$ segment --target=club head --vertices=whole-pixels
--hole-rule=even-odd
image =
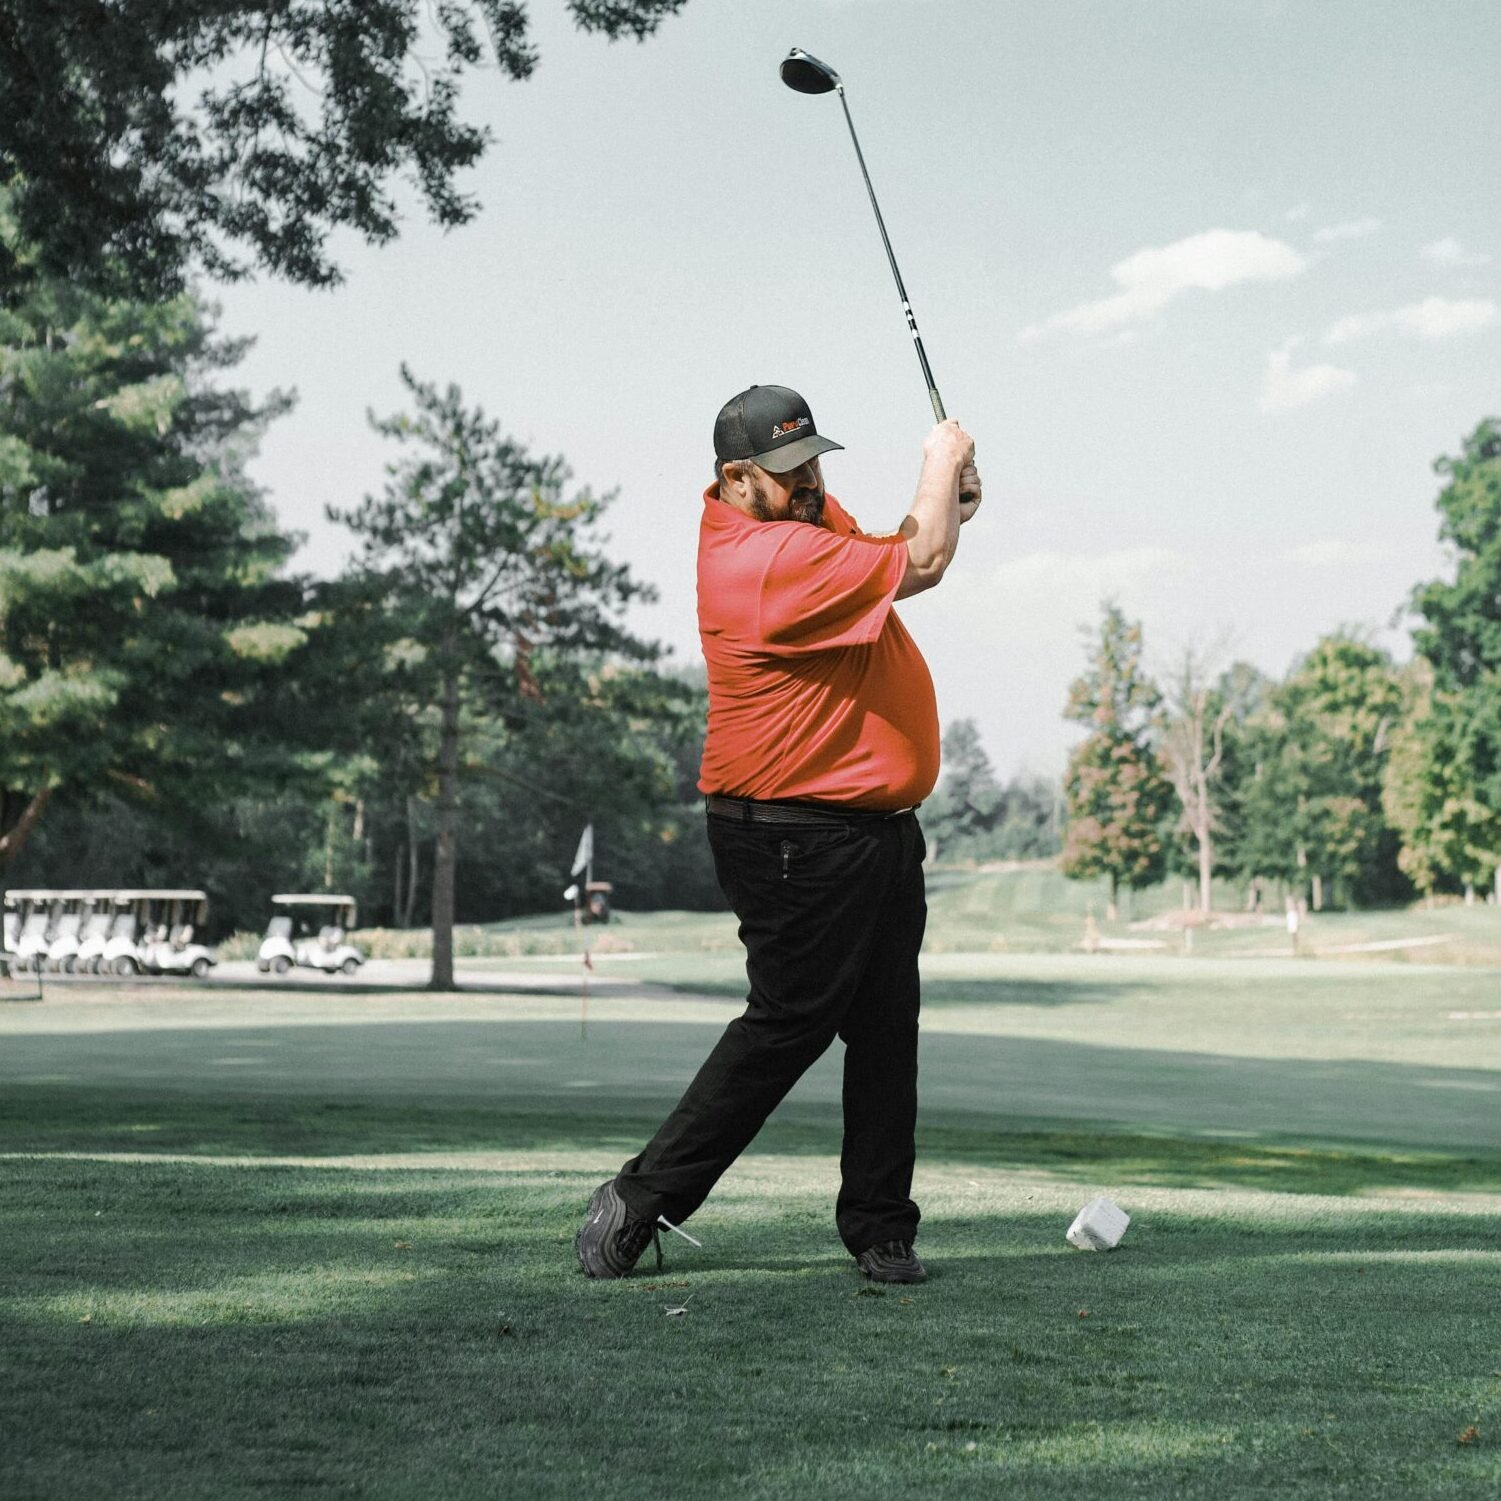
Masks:
[[[834,90],[842,84],[839,76],[832,68],[794,46],[779,67],[782,80],[790,89],[806,94],[823,94]]]

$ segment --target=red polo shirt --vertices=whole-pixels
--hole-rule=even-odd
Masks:
[[[891,607],[909,558],[903,537],[866,537],[832,496],[827,496],[822,526],[795,521],[760,522],[720,499],[715,484],[705,492],[698,555],[698,613],[709,691],[708,729],[699,782],[700,791],[758,799],[811,800],[884,811],[912,806],[931,793],[939,770],[939,727],[931,677],[918,648]]]

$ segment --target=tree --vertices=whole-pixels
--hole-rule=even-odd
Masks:
[[[1476,886],[1488,879],[1501,879],[1501,808],[1487,806],[1475,796],[1477,752],[1484,750],[1487,737],[1474,735],[1474,718],[1465,712],[1462,695],[1435,690],[1432,664],[1418,656],[1403,675],[1405,711],[1394,731],[1381,794],[1384,814],[1400,838],[1399,867],[1427,900],[1449,883],[1459,884],[1471,899]]]
[[[1192,837],[1196,851],[1200,912],[1211,912],[1215,835],[1221,826],[1221,784],[1227,730],[1235,708],[1212,680],[1206,658],[1192,649],[1186,649],[1179,662],[1164,713],[1159,717],[1159,742],[1162,761],[1180,804],[1179,828]]]
[[[1431,838],[1407,821],[1405,853],[1410,866],[1469,885],[1489,874],[1501,899],[1501,835],[1494,831],[1501,814],[1501,418],[1484,419],[1464,441],[1459,457],[1440,457],[1434,469],[1448,481],[1435,501],[1441,517],[1440,538],[1451,546],[1455,563],[1454,579],[1431,581],[1414,591],[1413,606],[1424,622],[1414,633],[1414,645],[1433,670],[1430,712],[1418,716],[1411,731],[1426,749],[1421,755],[1410,739],[1404,749],[1408,793],[1400,802],[1407,809],[1420,807],[1439,820],[1444,833]],[[1418,789],[1410,779],[1426,780],[1427,785]]]
[[[432,741],[429,768],[437,800],[432,895],[433,989],[452,989],[456,862],[462,785],[476,770],[465,754],[484,727],[500,720],[518,730],[528,709],[544,699],[537,666],[541,658],[607,652],[647,660],[655,649],[629,635],[618,614],[633,598],[651,598],[649,590],[599,552],[594,529],[608,502],[586,490],[564,498],[569,471],[558,457],[534,458],[451,385],[442,393],[402,368],[402,377],[415,403],[415,414],[372,420],[375,429],[410,450],[388,469],[386,489],[347,514],[330,507],[329,518],[348,524],[362,542],[355,574],[380,602],[384,623],[373,642],[385,651],[377,667],[382,689],[424,720]]]
[[[1220,828],[1215,843],[1215,871],[1246,883],[1248,905],[1259,906],[1267,880],[1290,881],[1294,875],[1281,777],[1286,725],[1276,701],[1276,682],[1253,666],[1237,661],[1220,678],[1216,691],[1232,711],[1226,729],[1221,773]]]
[[[943,780],[931,801],[925,822],[936,858],[937,851],[952,852],[950,846],[972,844],[996,828],[1004,812],[1005,795],[982,744],[975,720],[963,719],[950,724],[942,739]]]
[[[398,232],[393,178],[413,182],[433,219],[444,226],[463,224],[477,211],[454,180],[488,148],[489,133],[458,118],[460,82],[490,57],[505,78],[525,80],[538,64],[524,6],[516,0],[93,0],[7,0],[0,11],[0,183],[12,185],[21,230],[40,247],[40,270],[138,296],[176,294],[193,262],[219,277],[239,278],[258,266],[297,283],[327,285],[340,279],[326,246],[333,229],[345,227],[382,244]],[[568,0],[575,25],[587,32],[644,40],[686,0]],[[28,268],[15,258],[0,257],[0,292],[12,292]]]
[[[1090,731],[1070,756],[1064,782],[1067,821],[1060,867],[1071,878],[1107,877],[1111,886],[1107,916],[1115,919],[1119,884],[1138,890],[1160,878],[1164,855],[1161,828],[1171,796],[1149,738],[1152,718],[1160,703],[1160,693],[1142,668],[1142,627],[1128,622],[1117,605],[1106,602],[1089,669],[1071,685],[1064,716]]]
[[[1327,634],[1295,667],[1275,695],[1287,731],[1282,762],[1285,825],[1297,845],[1299,865],[1313,881],[1315,907],[1322,906],[1326,879],[1361,902],[1395,897],[1397,843],[1382,811],[1382,787],[1392,734],[1402,715],[1402,690],[1389,654],[1349,631]]]
[[[203,309],[187,296],[157,305],[104,300],[44,276],[0,316],[0,868],[16,858],[54,798],[94,799],[108,792],[154,810],[155,816],[205,830],[234,792],[292,772],[297,738],[282,733],[290,709],[277,675],[308,639],[304,585],[282,573],[294,546],[243,469],[261,426],[289,403],[278,395],[257,408],[244,393],[216,388],[211,378],[238,360],[245,346],[218,343]],[[16,256],[26,255],[0,203],[0,236]]]
[[[1434,580],[1415,589],[1411,603],[1425,622],[1412,633],[1416,649],[1433,665],[1436,685],[1442,691],[1460,691],[1475,687],[1501,669],[1501,417],[1484,419],[1464,441],[1459,457],[1439,457],[1434,470],[1449,480],[1434,502],[1441,516],[1439,536],[1453,551],[1456,572],[1452,581]]]

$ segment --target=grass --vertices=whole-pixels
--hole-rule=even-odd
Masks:
[[[1172,917],[1181,911],[1181,881],[1122,896],[1122,920],[1105,922],[1106,883],[1068,881],[1048,862],[1036,862],[1005,869],[939,868],[929,873],[928,953],[1061,953],[1077,951],[1085,937],[1086,916],[1093,916],[1097,935],[1107,943],[1158,944],[1144,953],[1182,953],[1186,942],[1181,928],[1139,929],[1132,921]],[[1327,911],[1310,916],[1302,934],[1303,957],[1366,963],[1416,962],[1501,967],[1501,909],[1481,903],[1470,908],[1448,901],[1440,906],[1360,912]],[[597,952],[721,954],[736,962],[740,951],[731,915],[682,912],[616,912],[612,924],[577,931],[567,910],[494,923],[460,925],[455,931],[455,953],[479,961],[568,956],[586,942]],[[1278,915],[1272,913],[1264,926],[1196,929],[1189,940],[1196,957],[1274,958],[1290,952],[1290,940]],[[430,958],[428,930],[365,929],[355,936],[374,959]],[[260,946],[261,934],[237,933],[218,946],[221,959],[252,959]],[[1217,884],[1215,895],[1219,911],[1238,915],[1243,902],[1239,891]],[[1362,944],[1417,942],[1412,949],[1360,952]]]
[[[0,1414],[6,1501],[80,1497],[683,1497],[1126,1496],[1493,1497],[1501,1483],[1501,1109],[1501,973],[1472,969],[1043,955],[936,954],[928,962],[919,1179],[930,1284],[871,1295],[833,1237],[839,1077],[833,1056],[810,1073],[691,1225],[706,1247],[667,1246],[668,1267],[609,1285],[584,1282],[569,1245],[589,1188],[639,1146],[733,1008],[735,961],[685,947],[654,959],[601,962],[585,1035],[576,997],[514,991],[453,996],[166,986],[50,986],[45,1004],[0,1006]],[[1076,1253],[1061,1238],[1070,1216],[1096,1191],[1110,1191],[1135,1217],[1120,1252]]]

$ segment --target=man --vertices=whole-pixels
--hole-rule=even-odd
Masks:
[[[940,750],[936,705],[926,663],[890,606],[937,584],[955,553],[960,526],[981,503],[972,441],[953,420],[931,429],[911,513],[890,536],[866,536],[824,487],[819,455],[842,447],[819,434],[806,401],[784,386],[753,386],[727,402],[714,424],[716,482],[705,491],[698,557],[698,607],[711,703],[701,777],[716,875],[740,921],[750,987],[747,1010],[729,1026],[674,1111],[643,1151],[594,1192],[575,1249],[587,1276],[624,1277],[662,1227],[674,1229],[694,1212],[801,1074],[840,1036],[844,1043],[842,1186],[835,1211],[839,1234],[865,1276],[880,1282],[922,1282],[927,1275],[913,1248],[920,1212],[912,1200],[919,994],[918,955],[924,929],[923,842],[914,811],[936,782]]]

